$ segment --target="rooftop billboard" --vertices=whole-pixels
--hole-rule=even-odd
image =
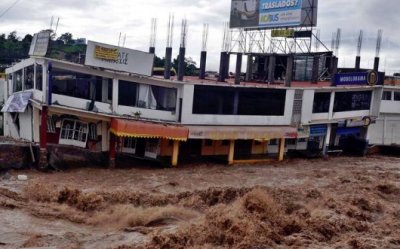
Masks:
[[[151,76],[153,67],[154,55],[149,53],[110,45],[96,42],[92,41],[88,41],[85,61],[85,65],[104,68],[119,71],[149,76]]]
[[[232,0],[230,20],[230,28],[255,28],[268,29],[303,26],[316,26],[317,22],[317,12],[318,0]]]

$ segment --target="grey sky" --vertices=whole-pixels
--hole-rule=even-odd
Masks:
[[[40,30],[49,28],[51,16],[60,17],[60,23],[57,34],[71,32],[75,38],[80,37],[117,45],[120,32],[127,35],[126,47],[138,49],[147,51],[149,42],[150,20],[154,17],[158,19],[157,47],[157,55],[162,57],[164,54],[167,22],[169,13],[175,13],[174,48],[175,55],[179,45],[180,25],[181,19],[186,17],[189,24],[189,32],[187,50],[187,55],[198,61],[201,48],[201,37],[203,23],[208,23],[210,27],[208,50],[210,56],[208,62],[208,69],[218,69],[219,55],[222,45],[223,23],[228,21],[230,9],[230,0],[150,0],[34,0],[21,0],[16,6],[0,19],[0,33],[7,33],[16,30],[21,37],[28,33],[32,34]],[[362,66],[371,68],[373,61],[377,32],[380,28],[384,30],[381,58],[382,56],[381,70],[386,70],[389,74],[400,70],[400,61],[399,57],[400,47],[400,34],[395,32],[400,24],[400,16],[397,12],[398,0],[319,0],[318,28],[321,32],[321,36],[327,47],[330,48],[332,34],[338,28],[342,28],[342,45],[339,53],[341,66],[353,67],[356,50],[356,43],[359,30],[363,28],[365,37],[362,55]],[[12,4],[15,0],[1,0],[0,5],[0,13]]]

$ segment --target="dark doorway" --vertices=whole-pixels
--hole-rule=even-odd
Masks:
[[[137,139],[136,148],[136,156],[140,157],[144,157],[145,155],[146,140],[144,139],[137,138],[139,139]]]
[[[252,140],[236,140],[235,143],[235,154],[234,158],[237,159],[249,159],[251,158],[252,144]]]

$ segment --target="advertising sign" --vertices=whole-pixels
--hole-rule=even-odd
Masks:
[[[49,43],[51,32],[50,30],[44,30],[46,31],[42,31],[36,34],[34,34],[34,36],[32,40],[29,52],[30,57],[31,56],[40,56],[44,57],[47,53]]]
[[[305,26],[316,26],[318,0],[232,0],[230,22],[230,28],[262,28],[269,29],[286,27]]]
[[[154,55],[149,53],[110,45],[91,41],[88,41],[85,61],[85,65],[103,68],[113,70],[137,74],[151,76],[153,67]]]
[[[284,37],[288,38],[290,37],[294,37],[295,33],[294,29],[279,29],[275,30],[272,30],[271,33],[271,37]]]
[[[310,126],[310,136],[322,136],[326,135],[327,131],[327,125],[325,124],[321,124],[319,125],[314,125]]]
[[[378,82],[379,76],[377,72],[375,71],[369,71],[367,72],[362,72],[346,73],[336,74],[334,78],[334,81],[336,86],[355,85],[368,85],[373,86],[377,84]]]

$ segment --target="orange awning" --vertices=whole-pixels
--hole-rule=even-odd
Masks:
[[[189,130],[185,127],[163,124],[132,120],[121,119],[117,119],[113,118],[111,125],[111,132],[117,136],[122,137],[150,138],[162,138],[166,139],[182,141],[186,141],[188,137]]]

